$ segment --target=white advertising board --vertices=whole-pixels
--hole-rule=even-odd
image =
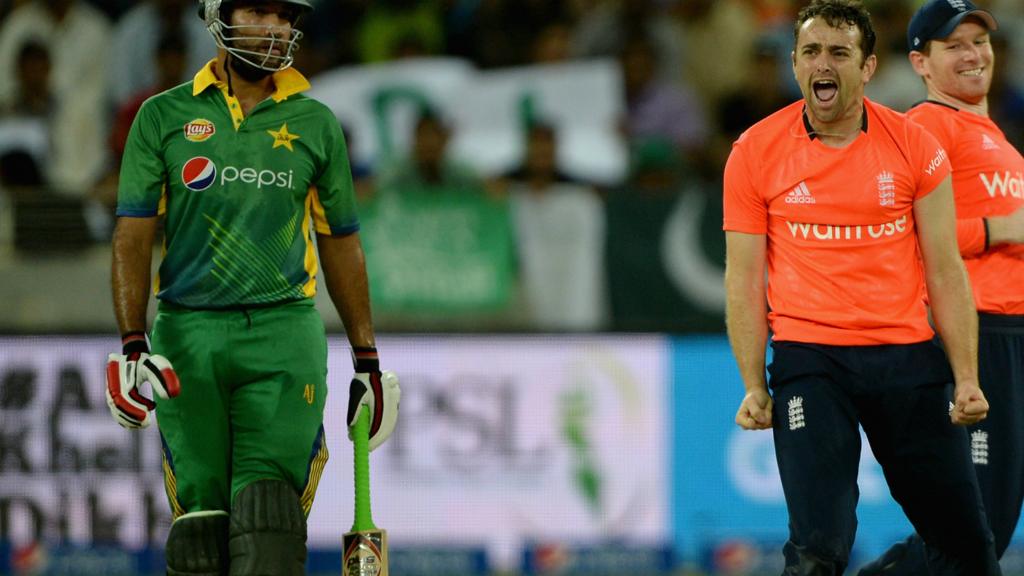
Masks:
[[[603,59],[493,70],[478,70],[464,60],[453,58],[422,58],[371,65],[337,68],[314,77],[309,95],[328,106],[348,130],[354,157],[365,162],[378,163],[408,151],[418,108],[426,103],[445,119],[453,130],[449,156],[469,164],[486,176],[495,176],[517,167],[525,152],[521,117],[524,100],[529,100],[538,118],[555,126],[559,130],[558,167],[576,178],[607,184],[617,183],[624,175],[627,167],[627,152],[617,128],[625,109],[618,66],[614,60]]]
[[[592,542],[617,538],[645,545],[669,542],[669,343],[663,336],[395,336],[378,338],[384,366],[399,373],[403,390],[401,420],[391,440],[371,455],[372,492],[375,521],[388,531],[394,547],[450,543],[485,546],[498,569],[518,565],[524,544],[531,541]],[[76,542],[115,541],[129,546],[162,545],[169,519],[160,469],[159,437],[153,428],[135,434],[121,429],[110,419],[103,396],[103,370],[106,354],[118,344],[116,338],[0,338],[0,537],[20,544],[37,538]],[[347,346],[336,336],[331,339],[329,393],[325,425],[330,456],[310,518],[309,546],[335,549],[352,522],[351,444],[346,439],[344,412],[351,369]]]

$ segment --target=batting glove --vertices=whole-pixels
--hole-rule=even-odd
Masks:
[[[134,332],[123,335],[122,340],[123,349],[122,354],[109,354],[106,371],[106,400],[112,416],[123,427],[133,429],[148,427],[152,422],[151,413],[156,407],[154,402],[140,393],[139,387],[145,382],[149,382],[153,392],[163,399],[176,397],[180,391],[179,380],[169,361],[163,355],[150,355],[144,332]]]
[[[347,418],[351,440],[352,428],[358,419],[364,407],[369,408],[370,414],[369,450],[372,451],[386,440],[391,435],[396,425],[401,392],[397,375],[391,371],[380,372],[379,359],[375,348],[353,348],[353,357],[355,373],[351,382]]]

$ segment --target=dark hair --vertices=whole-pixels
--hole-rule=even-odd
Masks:
[[[794,28],[794,43],[798,42],[799,34],[802,25],[812,18],[821,17],[830,27],[839,27],[843,25],[851,25],[859,29],[861,34],[860,48],[865,59],[874,53],[876,39],[876,35],[871,22],[870,14],[859,0],[814,0],[809,4],[800,10]]]
[[[50,53],[48,48],[42,41],[35,39],[29,39],[24,42],[18,51],[16,60],[20,63],[32,59],[41,59],[50,60]]]
[[[178,31],[168,30],[160,35],[156,48],[157,54],[174,53],[186,53],[188,48],[186,40]]]
[[[18,187],[38,187],[43,185],[43,177],[35,158],[27,150],[13,149],[0,155],[0,180],[5,186]]]

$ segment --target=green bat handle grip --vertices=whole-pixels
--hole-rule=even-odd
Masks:
[[[364,406],[352,430],[352,438],[354,446],[355,513],[352,531],[378,530],[373,522],[372,517],[370,494],[369,456],[369,409]]]

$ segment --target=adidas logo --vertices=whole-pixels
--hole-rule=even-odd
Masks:
[[[785,198],[785,202],[789,204],[815,204],[816,200],[811,194],[806,184],[802,180],[795,188],[791,190]]]
[[[983,138],[982,142],[983,150],[999,150],[1000,148],[992,138],[988,134],[983,134]]]

